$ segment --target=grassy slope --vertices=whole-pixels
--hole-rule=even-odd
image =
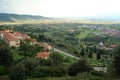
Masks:
[[[92,31],[87,31],[80,33],[77,37],[81,39],[83,39],[87,37],[91,32]]]

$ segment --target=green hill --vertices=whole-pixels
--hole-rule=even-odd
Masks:
[[[0,13],[0,22],[12,22],[21,21],[34,20],[40,20],[51,19],[46,17],[41,16],[37,16],[29,15],[24,15],[12,14],[4,13]]]

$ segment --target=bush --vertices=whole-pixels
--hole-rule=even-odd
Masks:
[[[29,76],[27,77],[31,76],[31,71],[39,64],[39,60],[38,60],[34,58],[25,58],[27,59],[23,59],[20,63],[24,65],[26,71],[25,72],[26,76]]]
[[[114,74],[120,76],[120,47],[119,47],[115,49],[114,54],[113,69],[115,70],[112,70],[116,73]]]
[[[60,77],[65,75],[66,74],[66,70],[62,67],[55,67],[41,66],[37,66],[33,71],[33,77],[37,78],[50,77]]]
[[[13,59],[12,54],[10,51],[10,48],[9,48],[5,46],[0,46],[0,65],[2,65],[8,67],[12,64]]]
[[[11,80],[22,80],[26,78],[26,73],[25,75],[26,70],[25,66],[22,64],[20,63],[18,64],[13,67],[12,67],[11,71],[10,76],[9,76]]]
[[[70,76],[74,76],[78,74],[76,73],[84,72],[88,72],[93,68],[89,65],[88,64],[86,60],[78,60],[78,61],[74,63],[68,68],[68,72]]]
[[[45,77],[49,76],[49,67],[41,67],[37,66],[33,71],[33,77],[37,78],[41,77]]]
[[[10,73],[9,72],[8,68],[4,67],[5,66],[0,66],[0,76],[6,75]]]
[[[63,61],[63,57],[64,58],[59,52],[54,52],[56,51],[50,53],[50,57],[53,61],[55,66],[62,65]]]

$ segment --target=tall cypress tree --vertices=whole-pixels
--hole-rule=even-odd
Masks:
[[[88,55],[89,58],[92,58],[93,56],[92,52],[90,51]]]
[[[84,49],[82,49],[80,53],[81,56],[84,57],[85,53]]]

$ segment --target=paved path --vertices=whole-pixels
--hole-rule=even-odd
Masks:
[[[99,71],[107,72],[107,68],[105,67],[93,67],[94,70]]]
[[[80,59],[80,58],[75,56],[68,53],[55,48],[54,47],[54,51],[60,52],[61,53],[65,55],[76,59]],[[93,69],[97,71],[101,71],[106,72],[107,70],[107,68],[105,67],[93,67]]]
[[[80,59],[80,58],[75,56],[68,53],[55,48],[54,47],[54,51],[60,52],[61,53],[65,55],[76,59]]]

